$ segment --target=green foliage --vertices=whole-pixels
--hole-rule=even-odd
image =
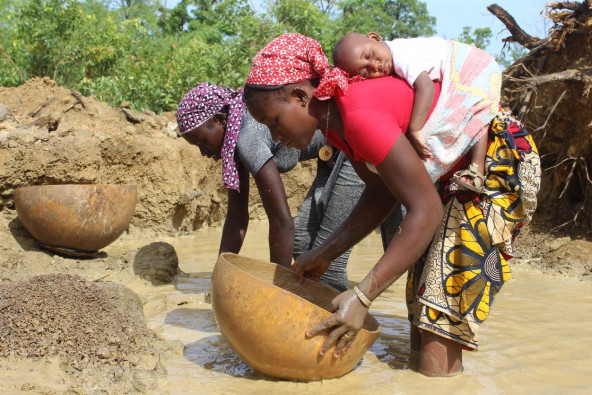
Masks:
[[[158,0],[0,0],[0,86],[15,86],[34,76],[48,76],[61,84],[115,105],[124,100],[130,101],[136,109],[148,108],[158,112],[175,110],[181,97],[198,82],[206,81],[238,89],[243,85],[253,57],[260,48],[274,37],[285,32],[298,32],[318,39],[328,55],[339,38],[348,31],[368,32],[375,31],[387,39],[434,34],[435,18],[429,16],[424,2],[416,0],[279,0],[270,3],[264,13],[256,13],[250,6],[251,0],[182,0],[171,9],[163,7]],[[476,41],[490,38],[477,28],[474,33],[467,31],[466,36]]]
[[[183,32],[183,30],[190,20],[190,15],[187,6],[187,0],[183,0],[174,7],[175,8],[169,9],[159,6],[158,11],[160,14],[157,24],[158,28],[166,35],[177,35]]]
[[[271,9],[276,18],[278,23],[284,26],[286,31],[297,32],[310,37],[320,38],[329,22],[328,15],[320,11],[312,2],[304,0],[282,0],[277,2],[275,7]]]
[[[20,65],[22,64],[21,57],[24,53],[20,51],[15,42],[14,9],[14,5],[11,1],[5,0],[0,0],[0,33],[0,85],[11,86],[15,86],[26,80]]]
[[[461,35],[457,40],[464,43],[476,46],[478,48],[484,49],[490,44],[490,40],[492,36],[491,30],[489,27],[483,28],[477,28],[473,30],[469,26],[465,26]]]
[[[56,79],[60,71],[77,62],[81,57],[80,29],[91,15],[85,15],[81,4],[72,0],[30,0],[21,4],[17,9],[16,22],[16,41],[26,52],[24,58],[27,75],[40,75],[49,76]]]
[[[373,31],[381,35],[384,39],[389,40],[396,38],[403,38],[434,35],[435,18],[428,15],[426,4],[416,0],[400,0],[396,1],[388,0],[343,0],[337,3],[342,13],[336,24],[336,31],[340,36],[347,32],[353,31],[361,33],[367,33]]]

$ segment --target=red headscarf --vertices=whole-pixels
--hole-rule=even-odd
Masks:
[[[329,66],[326,55],[323,53],[321,45],[313,39],[297,33],[290,33],[280,35],[269,43],[261,50],[257,54],[253,60],[252,66],[246,81],[247,84],[266,85],[271,86],[288,84],[318,78],[320,82],[313,96],[321,100],[327,100],[335,95],[335,89],[339,88],[345,93],[348,85],[348,74],[338,68]]]

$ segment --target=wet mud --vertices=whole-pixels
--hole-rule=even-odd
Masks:
[[[330,393],[353,394],[366,393],[370,387],[375,394],[423,394],[431,392],[469,394],[533,393],[542,394],[580,394],[592,392],[592,358],[585,348],[592,340],[592,315],[588,312],[592,297],[592,283],[573,276],[542,273],[519,259],[513,266],[513,278],[504,286],[480,335],[480,350],[463,354],[464,372],[453,378],[429,378],[410,370],[409,326],[404,298],[404,285],[401,280],[389,288],[373,303],[371,312],[381,325],[381,332],[376,341],[351,372],[339,378],[305,383],[275,379],[260,374],[244,363],[230,347],[219,331],[209,299],[211,274],[215,264],[221,229],[206,228],[195,232],[193,237],[158,239],[174,247],[179,272],[170,283],[155,282],[134,272],[134,266],[146,264],[135,260],[138,252],[155,241],[153,237],[144,239],[125,236],[103,250],[99,258],[89,260],[65,258],[36,250],[32,242],[19,239],[27,249],[27,259],[13,260],[9,270],[6,260],[2,261],[2,287],[13,286],[20,281],[29,281],[34,274],[68,273],[86,287],[120,283],[137,295],[124,302],[113,297],[112,303],[136,309],[127,318],[143,312],[138,332],[147,343],[122,343],[120,351],[112,344],[92,356],[88,349],[84,353],[90,360],[78,370],[57,354],[34,357],[12,354],[0,358],[0,393],[94,393],[207,394],[244,393],[323,394]],[[361,280],[380,256],[381,248],[380,236],[375,232],[354,248],[348,269],[351,286]],[[267,260],[267,223],[255,222],[250,225],[242,255]],[[94,316],[82,302],[71,308],[85,310],[87,320]],[[124,355],[126,350],[139,359]]]
[[[460,375],[450,378],[429,378],[410,370],[409,326],[404,298],[404,284],[400,281],[389,288],[374,302],[371,311],[382,327],[381,334],[354,370],[340,378],[305,383],[276,380],[259,374],[241,361],[228,345],[217,329],[211,306],[207,302],[210,274],[214,266],[217,251],[207,249],[208,240],[219,238],[220,230],[208,229],[197,233],[194,242],[186,241],[176,246],[180,259],[180,268],[190,276],[178,279],[176,286],[166,286],[144,306],[149,326],[164,338],[177,339],[185,344],[184,358],[171,360],[167,365],[168,376],[163,391],[171,393],[191,393],[197,385],[205,385],[210,393],[261,393],[267,391],[289,394],[314,393],[323,394],[330,393],[353,394],[366,393],[370,387],[375,394],[423,394],[431,392],[469,394],[533,393],[542,394],[580,394],[592,391],[592,382],[587,378],[592,372],[592,356],[581,352],[582,345],[592,342],[592,332],[584,329],[592,326],[592,315],[584,312],[585,306],[592,301],[592,283],[575,279],[541,274],[522,264],[517,264],[512,279],[498,295],[490,317],[480,332],[480,350],[463,354],[464,370]],[[381,242],[379,234],[373,234],[354,248],[347,273],[353,285],[362,279],[380,255]],[[266,223],[250,227],[245,254],[258,259],[267,259],[266,240],[259,235],[266,234]]]

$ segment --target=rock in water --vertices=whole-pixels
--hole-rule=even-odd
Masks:
[[[154,284],[165,283],[171,282],[176,275],[179,274],[178,257],[174,248],[171,244],[164,242],[154,242],[140,248],[135,257],[133,265],[134,273],[145,279],[150,281]]]

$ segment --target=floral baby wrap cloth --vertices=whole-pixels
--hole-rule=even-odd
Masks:
[[[450,47],[447,61],[443,62],[441,81],[441,93],[432,113],[421,131],[424,140],[431,150],[435,158],[427,161],[425,165],[432,180],[435,181],[450,170],[453,166],[482,136],[486,135],[491,122],[499,110],[501,86],[501,72],[498,64],[490,54],[476,47],[454,41],[448,41]]]

